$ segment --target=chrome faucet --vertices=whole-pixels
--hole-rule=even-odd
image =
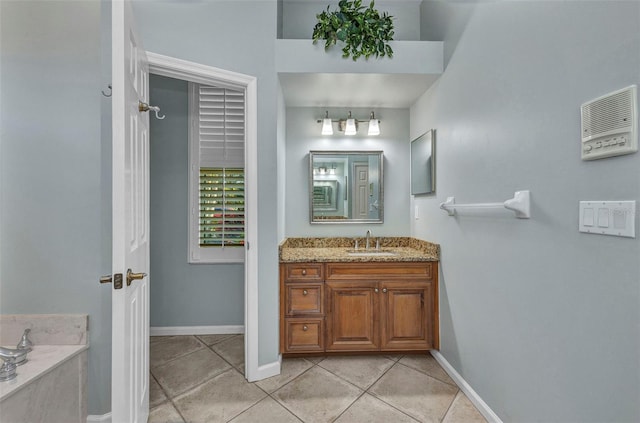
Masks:
[[[0,357],[4,362],[0,369],[0,381],[6,381],[14,379],[17,375],[16,370],[17,367],[16,362],[25,362],[26,356],[28,351],[25,349],[12,349],[0,347]]]
[[[0,358],[4,360],[22,361],[27,356],[28,351],[24,349],[13,349],[2,347],[0,347]]]
[[[371,234],[372,236],[371,230],[367,230],[366,235],[366,244],[365,248],[368,249],[370,248],[370,240]]]

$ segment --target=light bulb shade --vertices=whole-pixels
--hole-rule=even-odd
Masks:
[[[357,132],[355,121],[355,119],[351,118],[346,120],[345,135],[355,135]]]
[[[379,123],[380,122],[376,119],[370,119],[369,123],[368,134],[370,136],[376,136],[380,134]]]
[[[324,118],[323,120],[322,131],[322,135],[332,135],[333,131],[332,122],[330,118]]]

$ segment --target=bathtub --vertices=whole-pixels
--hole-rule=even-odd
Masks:
[[[34,344],[33,350],[28,354],[28,361],[17,368],[17,377],[10,381],[0,382],[0,422],[17,423],[76,423],[86,423],[87,413],[86,391],[88,336],[88,315],[0,315],[0,345],[14,349],[25,328],[31,328],[30,338]]]

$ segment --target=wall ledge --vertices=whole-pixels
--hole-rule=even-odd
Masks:
[[[277,39],[276,44],[276,72],[281,73],[362,73],[385,74],[411,74],[438,75],[443,72],[444,66],[443,41],[393,41],[389,43],[394,51],[393,58],[385,57],[381,58],[359,59],[354,62],[351,58],[343,59],[341,48],[337,45],[332,47],[328,52],[324,52],[324,45],[321,41],[314,45],[310,39]]]

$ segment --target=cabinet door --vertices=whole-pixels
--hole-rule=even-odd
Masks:
[[[403,281],[381,282],[380,300],[381,304],[380,312],[381,326],[381,350],[422,350],[434,348],[433,289],[432,282]]]
[[[327,328],[327,350],[354,351],[378,350],[380,345],[379,340],[379,322],[377,315],[379,304],[378,299],[379,295],[377,282],[326,282],[327,312],[326,324]]]

